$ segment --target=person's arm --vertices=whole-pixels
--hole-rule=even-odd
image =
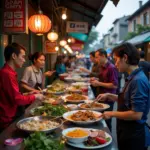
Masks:
[[[99,94],[96,99],[95,101],[105,101],[109,99],[109,100],[114,101],[118,101],[118,95],[110,93],[105,93],[103,94]]]
[[[130,111],[118,112],[120,111],[108,111],[104,112],[103,117],[104,115],[104,118],[108,119],[114,117],[119,118],[117,119],[130,120],[141,120],[143,113],[144,112],[136,112],[132,110],[128,110]]]
[[[27,85],[28,84],[21,81],[20,83],[21,87],[25,89],[30,92],[40,92],[40,91],[33,88]]]
[[[92,80],[94,81],[91,81],[91,84],[96,87],[100,86],[103,87],[110,89],[116,89],[118,87],[112,83],[108,83],[100,82],[96,80]]]
[[[131,82],[129,87],[128,88],[128,93],[130,90],[130,96],[128,96],[129,101],[130,99],[131,106],[131,110],[130,110],[123,112],[116,111],[110,112],[109,111],[104,113],[104,117],[107,118],[115,117],[120,119],[129,120],[141,120],[141,119],[143,115],[143,111],[144,113],[147,109],[147,106],[149,102],[148,103],[149,99],[149,84],[145,82],[142,78],[142,77],[138,78],[136,80],[132,80],[132,82]]]
[[[21,87],[29,92],[33,92],[33,91],[38,92],[40,91],[33,88],[28,85],[28,82],[31,76],[31,73],[32,71],[30,67],[26,67],[28,68],[25,68],[22,78],[20,82]]]

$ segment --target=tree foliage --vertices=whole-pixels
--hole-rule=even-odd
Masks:
[[[138,24],[137,23],[136,30],[135,32],[128,32],[128,34],[125,38],[125,40],[128,40],[144,32],[149,31],[150,31],[150,27],[149,26],[145,26]]]

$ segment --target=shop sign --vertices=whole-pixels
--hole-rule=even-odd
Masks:
[[[84,48],[84,44],[73,43],[75,44],[71,44],[71,49],[74,51],[79,51],[83,49]]]
[[[44,45],[45,49],[44,47],[44,53],[56,53],[56,52],[55,48],[57,43],[56,42],[52,42],[48,40],[46,40]]]
[[[84,33],[88,33],[88,23],[86,22],[81,22],[67,21],[66,30],[66,32],[75,32]]]
[[[27,0],[4,0],[3,7],[4,5],[3,9],[4,7],[3,16],[3,32],[9,34],[23,33],[27,32],[27,23],[28,15],[27,4]]]

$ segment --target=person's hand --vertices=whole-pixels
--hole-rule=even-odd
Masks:
[[[48,71],[44,73],[44,76],[49,76],[49,77],[56,71]]]
[[[37,94],[42,92],[39,90],[35,90],[37,89],[34,90],[28,93],[31,94]]]
[[[104,93],[106,94],[99,94],[96,99],[96,101],[106,101],[108,98],[108,93]]]
[[[40,100],[40,101],[44,100],[45,96],[42,94],[35,94],[35,98],[36,100]]]
[[[105,111],[102,116],[103,116],[103,119],[111,119],[113,116],[112,117],[113,111]]]
[[[91,72],[87,69],[82,67],[81,66],[80,71],[88,73]]]
[[[100,82],[96,80],[92,80],[91,82],[90,80],[91,85],[95,87],[100,86]]]
[[[90,83],[91,82],[95,80],[97,80],[98,82],[99,78],[93,77],[91,77],[90,79]]]

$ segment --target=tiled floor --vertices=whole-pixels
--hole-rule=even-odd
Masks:
[[[117,143],[116,130],[116,120],[117,119],[113,118],[112,123],[112,135],[114,139],[116,142]],[[149,111],[148,118],[148,123],[150,126],[150,113]],[[114,111],[117,107],[117,104],[115,102],[114,109]],[[149,150],[150,150],[150,145],[148,149]]]

